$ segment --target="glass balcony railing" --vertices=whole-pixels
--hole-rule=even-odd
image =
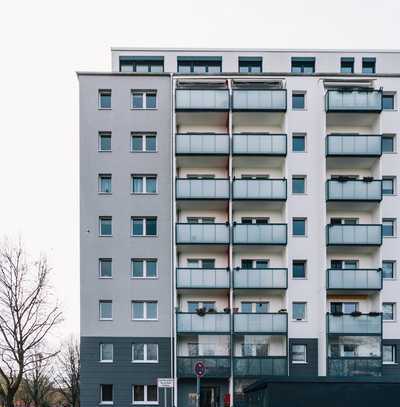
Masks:
[[[229,155],[230,151],[230,140],[228,134],[176,134],[176,155]]]
[[[359,313],[355,313],[351,314],[328,314],[328,334],[343,335],[382,335],[382,315],[378,313],[363,314]]]
[[[230,105],[229,91],[226,89],[176,89],[176,102],[175,111],[229,111]]]
[[[327,369],[327,375],[333,377],[331,376],[341,377],[364,376],[382,376],[382,359],[379,357],[342,357],[340,358],[328,358]]]
[[[181,378],[196,378],[196,375],[194,371],[194,367],[197,362],[201,360],[204,364],[206,369],[206,378],[225,378],[230,377],[231,373],[231,365],[229,357],[221,356],[205,356],[187,357],[183,357],[177,356],[177,376]]]
[[[328,90],[326,94],[326,112],[382,112],[382,91],[378,90]]]
[[[234,316],[234,333],[248,334],[251,333],[279,334],[284,335],[287,333],[287,325],[288,321],[286,313],[236,313]]]
[[[233,105],[232,107],[233,111],[268,111],[285,112],[287,108],[287,93],[285,89],[233,89]]]
[[[328,135],[326,139],[326,154],[327,156],[372,157],[379,157],[382,153],[382,143],[380,135],[366,135],[336,134],[334,135]]]
[[[177,268],[176,280],[176,284],[177,288],[185,289],[198,288],[230,288],[230,276],[229,269],[225,268],[204,269],[200,268]]]
[[[329,224],[327,227],[327,245],[338,245],[342,246],[351,245],[374,246],[380,246],[382,243],[382,226],[378,224]]]
[[[225,223],[224,224],[218,223],[190,224],[192,223],[178,223],[176,226],[176,240],[177,244],[229,244],[230,238],[229,225]]]
[[[271,245],[287,245],[287,224],[239,224],[234,224],[233,231],[233,244]]]
[[[382,201],[382,184],[381,180],[373,180],[369,181],[359,180],[328,180],[326,186],[326,197],[327,201]]]
[[[272,376],[286,376],[288,373],[287,362],[287,358],[284,356],[269,356],[265,357],[236,357],[233,359],[234,369],[234,376],[247,377]]]
[[[230,333],[230,315],[227,313],[206,312],[203,316],[196,313],[188,313],[178,312],[176,315],[176,328],[178,333]]]
[[[233,182],[233,199],[240,200],[262,200],[285,201],[287,198],[287,184],[286,179],[235,179]]]
[[[196,200],[208,199],[213,200],[228,200],[230,196],[230,183],[229,179],[200,179],[176,178],[176,199],[189,200],[191,199]]]
[[[233,155],[261,155],[282,156],[286,156],[287,152],[287,138],[286,134],[233,134]]]
[[[287,268],[268,268],[264,269],[258,268],[260,269],[235,269],[233,273],[233,284],[235,289],[286,289],[287,287]]]
[[[327,289],[354,290],[378,290],[382,289],[382,273],[381,269],[327,269]]]

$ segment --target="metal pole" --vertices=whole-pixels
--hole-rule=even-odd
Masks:
[[[196,403],[196,407],[200,407],[200,376],[197,376],[197,387],[196,394],[197,392]]]
[[[164,407],[167,407],[167,389],[165,386],[164,391]]]

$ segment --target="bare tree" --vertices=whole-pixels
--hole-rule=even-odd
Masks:
[[[80,347],[78,341],[72,337],[62,347],[62,349],[58,355],[58,371],[55,377],[55,382],[57,386],[57,390],[62,394],[70,407],[80,407]]]
[[[49,276],[50,270],[45,257],[41,256],[38,260],[30,261],[21,243],[13,244],[6,241],[0,248],[0,399],[3,398],[6,407],[13,407],[15,396],[25,373],[33,369],[38,360],[38,356],[35,350],[43,343],[46,337],[57,324],[61,322],[62,316],[60,309],[54,298],[49,282]],[[45,360],[53,355],[49,353],[41,353],[39,360]]]

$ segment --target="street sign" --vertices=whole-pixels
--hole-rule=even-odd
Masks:
[[[197,377],[202,377],[204,376],[206,372],[206,368],[203,362],[199,361],[195,363],[194,370]]]
[[[158,387],[161,388],[173,388],[174,386],[174,379],[172,378],[159,378],[157,379]]]

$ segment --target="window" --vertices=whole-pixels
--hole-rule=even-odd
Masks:
[[[197,310],[202,308],[206,310],[206,311],[210,310],[214,310],[216,309],[216,305],[214,301],[205,301],[201,302],[193,301],[189,301],[187,302],[188,308],[188,312],[192,313],[197,311]]]
[[[156,236],[157,234],[157,218],[155,217],[133,217],[131,218],[132,228],[132,236]]]
[[[98,178],[99,180],[98,185],[98,189],[99,193],[105,194],[109,194],[113,191],[111,190],[112,184],[112,175],[110,174],[100,174]]]
[[[298,344],[292,344],[292,363],[296,364],[297,363],[307,363],[307,347],[306,345]]]
[[[269,222],[269,218],[252,218],[242,217],[241,220],[242,224],[268,224]]]
[[[113,344],[107,343],[101,343],[100,346],[100,362],[106,363],[110,363],[113,362]]]
[[[242,259],[241,262],[241,268],[244,269],[267,269],[269,265],[269,260],[262,260]]]
[[[382,308],[383,313],[383,317],[382,317],[384,321],[394,321],[395,319],[395,303],[383,303]]]
[[[382,260],[382,277],[385,279],[394,279],[395,277],[395,261],[384,260],[383,262]]]
[[[103,89],[105,90],[99,90],[98,103],[99,110],[100,109],[111,109],[111,94],[112,94],[111,90],[107,89]]]
[[[358,218],[331,218],[330,220],[330,224],[335,225],[354,225],[358,224]]]
[[[292,316],[293,320],[297,320],[297,321],[306,319],[306,303],[304,302],[293,302],[292,305]]]
[[[293,134],[292,141],[292,151],[295,152],[305,152],[305,141],[306,139],[305,135],[299,134]]]
[[[239,72],[242,73],[261,73],[262,71],[262,58],[260,57],[239,57]]]
[[[293,260],[292,267],[292,277],[295,279],[302,279],[306,278],[306,261],[304,260]]]
[[[295,110],[301,110],[305,109],[305,93],[303,92],[293,92],[292,95],[292,109]]]
[[[139,72],[143,73],[150,72],[154,72],[158,73],[164,71],[164,58],[156,56],[146,57],[134,57],[130,56],[128,57],[120,57],[120,72]]]
[[[132,390],[132,403],[141,405],[146,404],[158,404],[158,389],[157,385],[133,385]]]
[[[303,194],[305,193],[306,177],[304,176],[292,176],[292,193],[295,194]]]
[[[267,357],[269,353],[268,344],[266,343],[253,343],[257,341],[254,337],[250,339],[246,338],[244,343],[242,343],[242,356],[247,357]]]
[[[104,216],[100,217],[99,218],[99,235],[102,236],[112,236],[112,217]]]
[[[111,152],[111,132],[99,132],[98,149],[99,152]]]
[[[134,109],[156,109],[156,103],[157,95],[156,91],[150,91],[132,90],[131,97],[131,108]]]
[[[158,344],[135,343],[132,346],[132,362],[137,363],[158,363]]]
[[[354,302],[331,302],[330,305],[331,313],[334,314],[342,313],[345,314],[350,314],[358,311],[358,303]]]
[[[112,259],[108,258],[102,258],[100,259],[99,260],[99,277],[102,278],[112,278]]]
[[[113,385],[111,384],[101,384],[100,387],[100,404],[113,404]]]
[[[187,259],[187,266],[190,268],[213,269],[215,268],[215,259]]]
[[[111,320],[113,319],[112,310],[112,301],[108,300],[101,300],[99,303],[99,314],[100,320]]]
[[[158,316],[158,303],[155,301],[132,301],[132,320],[157,320]]]
[[[393,135],[383,135],[381,139],[382,143],[382,152],[385,153],[391,153],[395,152],[395,136]]]
[[[209,217],[187,217],[187,222],[191,224],[196,224],[203,223],[210,224],[215,223],[215,218]]]
[[[394,237],[395,235],[395,219],[384,218],[382,221],[382,235],[385,237]]]
[[[342,59],[341,57],[340,71],[341,73],[345,73],[349,74],[354,73],[354,58],[348,57],[343,57]]]
[[[313,57],[292,57],[291,64],[291,72],[296,73],[302,73],[307,74],[314,73],[315,71],[315,58]]]
[[[396,363],[396,349],[397,351],[396,345],[383,345],[382,350],[383,351],[382,355],[383,359],[383,363],[388,364],[392,364]]]
[[[267,313],[269,308],[269,303],[267,302],[241,302],[241,312],[244,313]]]
[[[343,351],[341,356],[344,357],[356,357],[358,354],[358,346],[355,344],[343,344]]]
[[[222,57],[212,57],[192,58],[178,57],[178,73],[218,73],[222,72]]]
[[[154,133],[143,134],[135,133],[131,133],[131,151],[134,152],[156,152],[157,148],[156,138],[156,134]]]
[[[157,192],[157,176],[155,175],[132,175],[132,193],[141,194],[153,194]]]
[[[395,192],[395,177],[391,176],[386,176],[382,177],[382,194],[387,195],[393,195]]]
[[[338,260],[335,259],[331,260],[331,268],[334,269],[354,269],[358,268],[358,260]]]
[[[374,58],[362,58],[362,73],[365,74],[375,74],[375,72],[376,66],[375,68],[376,63],[376,59]]]
[[[395,106],[394,107],[395,101],[395,94],[385,93],[382,96],[382,106],[384,110],[394,110]]]
[[[132,259],[131,261],[132,273],[132,278],[157,278],[157,260],[155,259]]]
[[[306,218],[293,218],[292,221],[292,235],[295,236],[305,236],[306,234]]]

